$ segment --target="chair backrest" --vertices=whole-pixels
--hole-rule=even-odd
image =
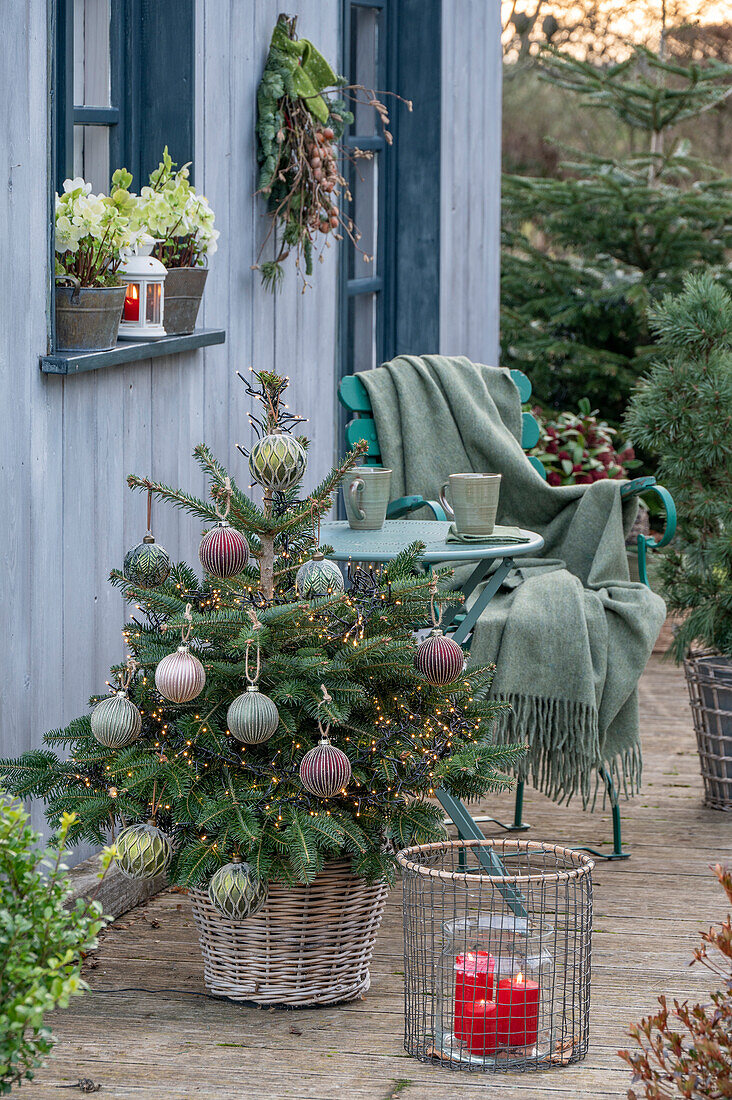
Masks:
[[[381,453],[370,401],[367,391],[357,375],[348,375],[341,379],[338,392],[340,403],[355,416],[347,423],[345,434],[346,444],[349,449],[362,439],[368,442],[368,452],[364,460],[366,464],[375,465],[381,463]],[[539,439],[539,426],[533,415],[525,410],[522,415],[522,447],[527,451],[534,447]],[[531,382],[522,371],[511,369],[510,374],[519,391],[522,404],[526,404],[530,399],[532,389]],[[546,478],[544,467],[538,458],[529,455],[529,460],[542,477]]]

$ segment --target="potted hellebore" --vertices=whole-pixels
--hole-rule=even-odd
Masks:
[[[62,196],[56,195],[55,222],[55,272],[56,346],[58,350],[109,350],[115,346],[125,294],[118,272],[120,264],[129,251],[131,240],[129,217],[131,197],[123,188],[117,189],[113,196],[91,195],[91,185],[78,178],[64,180]]]
[[[134,203],[133,224],[156,239],[152,255],[166,267],[164,327],[169,336],[193,333],[208,272],[205,259],[216,251],[219,233],[214,227],[214,214],[204,196],[198,195],[190,183],[188,164],[176,170],[166,146],[161,163],[151,174],[149,185],[142,188]]]

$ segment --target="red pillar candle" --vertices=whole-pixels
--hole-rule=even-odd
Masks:
[[[471,1053],[477,1055],[483,1055],[495,1052],[498,1046],[497,1025],[497,1004],[491,1000],[477,1000],[465,1005],[462,1020],[464,1031],[462,1038]]]
[[[513,977],[499,980],[497,996],[497,1026],[498,1042],[500,1046],[528,1046],[536,1043],[538,1034],[539,997],[539,986],[537,982],[527,979],[520,972]]]
[[[126,321],[139,321],[139,284],[131,283],[127,285],[124,307],[123,319]]]
[[[476,1001],[493,1003],[493,979],[495,959],[487,951],[476,951],[458,955],[455,964],[456,980],[455,989],[454,1032],[459,1039],[466,1036],[466,1026],[464,1019],[467,1013],[472,1014],[473,1005]]]

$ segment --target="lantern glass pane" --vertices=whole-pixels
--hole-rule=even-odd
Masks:
[[[148,283],[146,290],[146,322],[149,324],[159,324],[161,311],[161,283]]]
[[[123,317],[124,321],[135,322],[139,322],[139,315],[140,285],[137,283],[128,283],[126,290]]]

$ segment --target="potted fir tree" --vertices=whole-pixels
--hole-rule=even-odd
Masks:
[[[650,314],[650,323],[661,347],[649,373],[634,392],[624,424],[636,442],[659,457],[659,476],[675,498],[680,523],[674,543],[661,558],[661,578],[669,610],[684,616],[673,641],[676,658],[684,661],[691,697],[707,805],[732,811],[732,491],[732,297],[710,274],[686,277],[682,294],[667,297]]]
[[[208,272],[206,259],[216,251],[219,232],[214,227],[214,214],[204,196],[198,195],[190,183],[188,164],[177,170],[166,145],[160,165],[150,174],[149,186],[144,186],[134,202],[133,224],[151,235],[157,241],[151,254],[166,266],[164,326],[168,335],[190,334],[194,329]]]
[[[316,530],[342,480],[366,448],[359,444],[305,501],[297,493],[306,465],[306,441],[290,432],[298,419],[283,411],[285,380],[263,372],[249,391],[264,408],[246,474],[264,487],[262,508],[237,487],[203,444],[194,453],[211,483],[212,504],[143,477],[129,477],[129,484],[185,510],[210,527],[199,548],[204,581],[185,563],[174,565],[149,535],[112,577],[135,609],[123,635],[134,659],[119,689],[65,729],[46,736],[47,749],[0,765],[14,794],[44,796],[52,824],[66,809],[79,811],[69,836],[103,845],[115,834],[116,857],[124,873],[145,879],[167,869],[172,882],[189,889],[203,949],[207,986],[217,994],[262,1003],[329,1003],[359,996],[369,985],[368,967],[398,847],[443,837],[442,810],[431,797],[439,786],[458,797],[474,798],[509,782],[495,769],[510,765],[523,749],[492,745],[489,735],[497,705],[486,700],[493,669],[464,667],[460,647],[448,637],[429,639],[431,660],[416,659],[412,625],[424,620],[444,571],[431,576],[418,569],[420,544],[410,547],[387,570],[353,569],[348,590],[339,569],[319,552]],[[54,746],[71,748],[71,761],[52,752]]]
[[[56,350],[108,350],[115,346],[126,290],[118,274],[118,269],[131,244],[129,217],[131,197],[125,188],[117,187],[112,196],[91,194],[91,185],[78,178],[64,180],[62,196],[57,194],[55,208]]]

